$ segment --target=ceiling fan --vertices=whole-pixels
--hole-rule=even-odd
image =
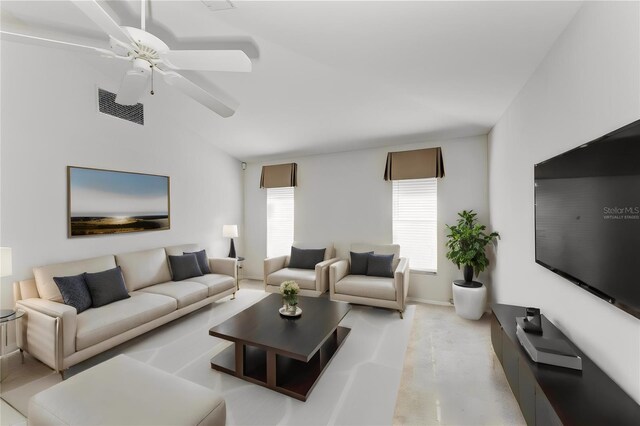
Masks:
[[[96,0],[71,0],[71,2],[83,12],[103,31],[109,36],[110,49],[84,45],[1,30],[2,39],[75,51],[93,53],[103,56],[125,60],[132,62],[132,69],[124,74],[115,102],[124,105],[135,105],[147,88],[150,79],[155,71],[162,76],[166,83],[176,88],[222,117],[228,117],[234,114],[237,104],[226,97],[211,94],[192,82],[177,71],[182,70],[197,70],[243,72],[250,72],[252,67],[251,60],[242,50],[172,50],[161,40],[145,30],[145,0],[141,0],[141,28],[120,26]]]

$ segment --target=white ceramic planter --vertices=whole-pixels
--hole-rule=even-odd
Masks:
[[[464,319],[477,320],[481,318],[485,310],[487,295],[487,290],[485,286],[473,288],[459,286],[452,283],[454,306],[457,314]]]

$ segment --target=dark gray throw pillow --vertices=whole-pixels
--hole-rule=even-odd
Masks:
[[[367,271],[366,275],[371,276],[385,277],[394,278],[394,272],[392,268],[393,258],[394,255],[383,255],[369,254],[368,257],[367,267]]]
[[[368,252],[360,253],[350,252],[351,262],[351,267],[350,274],[355,275],[367,275],[368,258],[369,254],[373,254],[375,252],[371,251],[372,252]]]
[[[120,265],[115,268],[95,273],[84,273],[84,278],[93,302],[92,305],[94,308],[106,305],[116,301],[125,299],[130,297],[126,288]]]
[[[318,249],[299,249],[292,246],[291,250],[291,254],[289,264],[289,268],[306,269],[315,269],[315,265],[323,261],[324,259],[326,248]]]
[[[78,314],[84,311],[92,306],[92,299],[84,278],[84,274],[61,277],[54,277],[53,279],[59,289],[65,304],[76,308]]]
[[[189,278],[203,275],[198,264],[197,258],[195,254],[191,253],[189,254],[185,254],[181,256],[168,256],[172,273],[173,281],[180,281]]]
[[[210,274],[211,272],[210,268],[209,267],[209,261],[205,250],[203,248],[203,250],[195,252],[183,252],[183,254],[192,254],[196,255],[197,260],[200,270],[203,274]]]

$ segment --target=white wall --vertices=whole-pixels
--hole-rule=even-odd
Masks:
[[[203,107],[163,86],[156,86],[156,97],[144,97],[146,124],[142,126],[101,114],[96,111],[96,84],[110,90],[117,90],[121,74],[99,71],[102,62],[87,62],[82,56],[60,51],[3,42],[1,56],[2,87],[1,110],[1,214],[0,243],[13,248],[13,277],[2,278],[1,307],[13,307],[11,281],[32,277],[31,268],[37,265],[188,242],[200,243],[211,255],[227,256],[229,241],[222,238],[222,224],[242,223],[243,186],[240,162],[215,147],[198,133],[198,122],[173,119],[173,111],[178,108],[181,114]],[[67,210],[66,169],[70,165],[167,175],[171,178],[171,230],[67,239]],[[111,65],[105,60],[107,70]]]
[[[461,277],[461,273],[445,257],[445,223],[454,224],[459,210],[475,209],[484,223],[488,223],[487,174],[487,143],[485,135],[453,140],[420,143],[274,161],[268,163],[296,162],[298,166],[298,186],[295,190],[295,239],[304,242],[334,242],[340,257],[347,257],[350,244],[356,242],[392,243],[392,186],[383,179],[387,152],[441,146],[443,151],[446,176],[438,181],[438,271],[436,275],[412,274],[409,292],[410,298],[448,303],[451,296],[451,281]],[[245,275],[262,280],[263,260],[266,256],[266,190],[258,188],[262,163],[248,164],[245,176],[245,258]],[[489,278],[481,275],[486,283]]]
[[[498,247],[496,269],[493,274],[494,298],[498,302],[538,307],[629,394],[640,403],[640,321],[534,263],[533,168],[534,164],[612,131],[640,118],[640,7],[638,2],[586,2],[489,136],[490,180],[490,205],[492,226],[501,231],[503,238]]]

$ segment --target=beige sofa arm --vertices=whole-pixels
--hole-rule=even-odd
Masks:
[[[226,275],[233,277],[235,280],[237,277],[237,258],[209,258],[209,264],[211,272],[214,273]]]
[[[332,295],[335,293],[335,287],[336,283],[349,274],[349,262],[346,260],[340,260],[331,264],[329,268],[329,275],[330,291]]]
[[[408,292],[410,274],[409,263],[409,258],[400,258],[400,261],[394,273],[394,280],[398,301],[401,307],[401,310],[404,311],[406,303],[406,299]]]
[[[43,360],[48,361],[55,370],[62,370],[62,358],[75,353],[75,344],[77,325],[77,312],[75,308],[61,303],[39,298],[31,298],[16,302],[16,309],[24,310],[26,319],[18,323],[18,332],[22,337],[23,349]]]
[[[329,288],[329,269],[332,264],[340,260],[339,258],[332,258],[316,264],[315,266],[316,280],[316,290],[322,293],[326,292]]]
[[[267,279],[268,275],[281,269],[285,268],[286,260],[288,255],[278,256],[279,257],[268,258],[264,260],[264,282],[265,288],[267,285]]]

